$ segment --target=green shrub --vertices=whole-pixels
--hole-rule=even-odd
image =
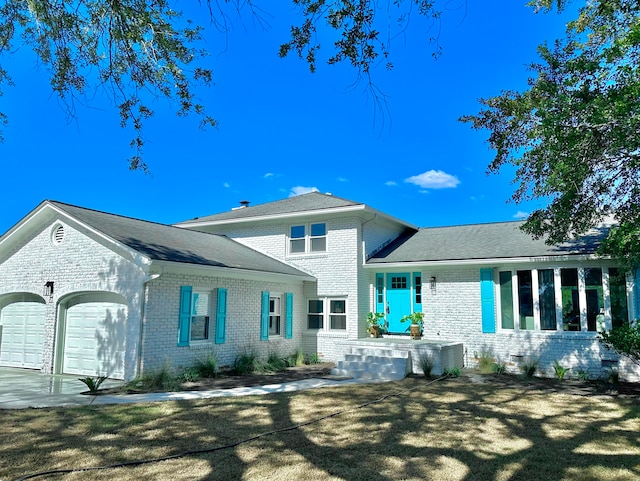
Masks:
[[[504,362],[498,361],[494,363],[493,362],[492,368],[493,372],[497,374],[503,375],[507,373],[506,365]]]
[[[219,364],[217,358],[213,353],[209,353],[205,358],[199,359],[196,361],[193,367],[199,375],[200,377],[209,378],[213,378],[218,376],[219,370]]]
[[[539,361],[538,359],[534,359],[530,358],[531,359],[525,359],[521,364],[520,368],[525,377],[530,378],[534,377],[538,367]]]
[[[589,379],[589,375],[588,371],[584,370],[579,370],[577,374],[578,379],[581,381],[588,381]]]
[[[321,363],[321,360],[318,354],[319,353],[313,353],[309,355],[308,356],[305,362],[307,363],[305,364],[317,364]]]
[[[266,363],[264,366],[264,372],[279,372],[284,371],[287,366],[286,362],[281,356],[274,352],[270,352],[268,356]]]
[[[196,382],[202,377],[196,367],[189,367],[180,375],[179,380],[183,381],[184,382]]]
[[[171,391],[176,390],[179,386],[179,380],[174,376],[167,364],[166,365],[161,368],[144,375],[133,380],[127,385],[134,389],[141,389],[147,391]]]
[[[445,376],[452,377],[456,378],[461,376],[461,369],[457,366],[452,367],[454,368],[449,369],[445,369],[443,373]]]
[[[77,379],[82,382],[88,387],[89,393],[93,395],[97,394],[100,386],[107,378],[106,376],[100,376],[96,378],[89,377],[81,378]]]
[[[561,381],[562,381],[567,373],[570,369],[571,368],[566,368],[560,365],[560,363],[556,360],[554,360],[554,364],[553,366],[555,373],[557,379]]]
[[[296,351],[285,359],[286,365],[289,367],[301,366],[305,364],[305,355],[301,349],[297,349]]]
[[[480,356],[476,356],[478,360],[478,370],[482,373],[488,374],[493,372],[494,370],[493,368],[495,361],[493,353],[489,349],[484,349],[480,352]]]
[[[246,349],[237,355],[234,361],[233,368],[233,373],[240,375],[246,374],[250,374],[256,371],[256,367],[258,367],[258,359],[256,353],[250,349]]]
[[[418,358],[418,363],[425,377],[428,378],[430,377],[434,366],[434,360],[430,353],[422,352]]]

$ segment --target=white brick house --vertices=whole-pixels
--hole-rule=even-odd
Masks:
[[[365,316],[370,311],[384,312],[390,336],[406,336],[401,317],[416,310],[425,313],[425,339],[462,342],[468,366],[480,352],[487,351],[513,367],[526,356],[539,358],[542,371],[549,373],[554,360],[596,376],[613,364],[629,379],[638,378],[638,373],[598,345],[597,330],[637,318],[637,284],[631,275],[619,276],[612,262],[594,257],[599,233],[562,246],[549,246],[524,236],[516,222],[422,229],[360,203],[319,193],[310,194],[230,211],[167,226],[45,200],[0,239],[0,365],[85,375],[103,374],[124,379],[164,366],[185,367],[208,353],[214,353],[222,365],[232,364],[238,352],[249,348],[265,356],[271,353],[288,354],[299,348],[332,361],[340,357],[338,341],[366,337]]]

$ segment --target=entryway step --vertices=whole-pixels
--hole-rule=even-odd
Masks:
[[[336,362],[336,367],[332,369],[331,374],[341,376],[348,376],[360,379],[399,380],[406,376],[408,369],[408,359],[406,356],[398,357],[389,355],[392,350],[367,349],[365,348],[361,354],[354,353],[345,355],[345,360]]]

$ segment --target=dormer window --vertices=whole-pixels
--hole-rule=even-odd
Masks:
[[[302,254],[309,253],[326,252],[326,239],[327,231],[325,223],[311,223],[291,226],[289,236],[289,254]]]

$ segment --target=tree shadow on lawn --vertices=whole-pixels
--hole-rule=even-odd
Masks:
[[[226,449],[189,455],[160,463],[113,470],[75,473],[65,479],[277,479],[316,479],[391,480],[399,479],[482,480],[638,479],[640,475],[640,448],[637,441],[640,428],[640,407],[636,398],[620,399],[604,396],[579,396],[536,389],[526,385],[501,386],[494,383],[472,383],[467,379],[450,379],[429,385],[423,379],[409,378],[399,382],[329,388],[263,396],[119,406],[101,406],[66,409],[9,411],[1,412],[4,429],[0,436],[0,479],[11,479],[38,471],[75,467],[108,465],[233,445]],[[288,430],[263,436],[246,443],[240,441],[282,429]],[[287,429],[326,416],[323,420],[292,429]],[[398,393],[373,404],[384,396]]]

